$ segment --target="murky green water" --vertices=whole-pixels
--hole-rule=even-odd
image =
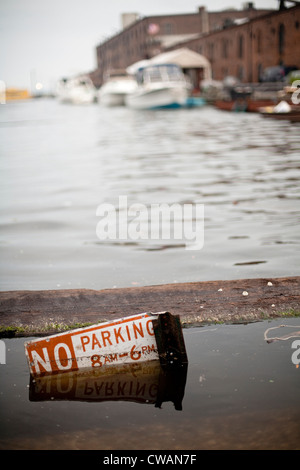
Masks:
[[[198,328],[184,329],[184,335],[189,362],[187,371],[166,377],[155,363],[148,363],[144,370],[129,371],[115,375],[60,379],[56,377],[42,381],[31,382],[24,352],[24,339],[5,339],[7,359],[5,365],[0,365],[0,449],[124,449],[128,450],[231,449],[300,449],[300,370],[292,361],[294,338],[269,344],[263,339],[266,329],[284,324],[296,327],[287,331],[275,330],[272,336],[300,330],[299,319],[282,319],[271,322],[266,321],[245,325],[220,325]]]

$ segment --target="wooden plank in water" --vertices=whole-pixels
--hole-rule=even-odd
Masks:
[[[103,321],[110,321],[125,316],[152,311],[170,311],[174,315],[179,315],[182,323],[197,324],[205,324],[215,322],[222,322],[226,323],[257,320],[281,316],[282,312],[300,311],[300,277],[287,277],[285,278],[269,278],[198,282],[190,283],[178,283],[163,285],[99,290],[79,289],[35,291],[16,291],[0,292],[0,325],[6,335],[10,330],[14,335],[17,331],[21,335],[38,333],[53,334],[51,325],[55,323],[56,330],[62,330],[68,326],[73,327],[77,323],[97,323]]]

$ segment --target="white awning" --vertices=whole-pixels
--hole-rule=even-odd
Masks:
[[[153,57],[151,60],[151,64],[168,63],[173,63],[178,65],[183,68],[210,68],[210,64],[207,58],[187,48],[181,48],[171,51],[165,52]]]
[[[187,48],[180,48],[175,50],[162,53],[155,56],[148,60],[143,60],[135,63],[130,66],[126,69],[129,74],[135,74],[139,68],[144,67],[148,65],[163,64],[169,63],[176,64],[183,69],[191,69],[200,68],[204,70],[204,79],[211,79],[211,67],[210,63],[207,58]]]

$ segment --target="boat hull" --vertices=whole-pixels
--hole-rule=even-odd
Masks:
[[[68,99],[71,104],[78,104],[76,105],[83,104],[89,104],[93,103],[95,99],[95,95],[93,91],[86,90],[88,91],[77,89],[73,89],[69,94]]]
[[[300,122],[300,106],[291,104],[285,101],[281,101],[278,105],[275,106],[263,107],[259,109],[260,114],[264,117],[277,120],[287,120],[291,122]]]
[[[58,84],[56,92],[57,97],[59,102],[63,103],[79,105],[82,104],[90,104],[94,102],[96,97],[96,92],[95,88],[90,80],[86,79],[71,79],[62,81]]]
[[[284,113],[285,112],[280,113],[264,111],[260,111],[260,115],[264,117],[265,118],[277,120],[283,120],[298,123],[300,122],[300,111],[292,111]]]
[[[126,96],[132,93],[136,89],[137,85],[135,80],[128,79],[127,77],[123,79],[113,79],[104,84],[100,89],[98,96],[100,104],[107,106],[125,106],[125,100]]]
[[[148,89],[142,87],[135,92],[131,94],[126,97],[126,105],[131,108],[138,109],[151,109],[168,108],[181,107],[185,105],[188,97],[188,92],[185,87],[177,86],[171,87],[164,87],[152,89]]]
[[[274,105],[274,102],[270,100],[249,100],[231,101],[221,100],[217,100],[214,102],[214,106],[221,110],[232,111],[240,111],[255,112],[259,112],[259,109],[262,107]]]
[[[102,95],[101,94],[99,101],[102,105],[110,107],[119,106],[124,106],[125,104],[125,98],[126,94],[122,93],[107,93]]]

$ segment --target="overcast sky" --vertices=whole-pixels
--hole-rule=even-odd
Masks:
[[[211,1],[191,0],[17,0],[0,0],[0,80],[4,81],[7,87],[25,87],[29,90],[33,79],[42,83],[46,89],[53,86],[58,78],[92,70],[96,67],[96,60],[95,47],[107,37],[112,36],[121,29],[121,14],[125,12],[133,12],[145,16],[160,14],[195,13],[199,6],[205,6],[209,11],[222,10],[231,6],[241,10],[244,0],[215,0]],[[265,8],[278,9],[278,0],[255,0],[255,8]]]

